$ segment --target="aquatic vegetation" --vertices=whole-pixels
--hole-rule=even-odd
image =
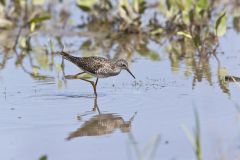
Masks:
[[[40,157],[39,160],[47,160],[49,158],[45,155],[44,155]]]
[[[137,160],[151,160],[155,158],[155,153],[158,148],[159,144],[161,140],[161,139],[160,135],[157,135],[150,138],[147,144],[146,143],[142,150],[140,148],[133,134],[131,132],[127,135],[129,136],[130,146],[132,148],[128,149],[132,152],[133,152],[133,155],[136,156]]]
[[[193,134],[190,132],[188,128],[184,125],[183,126],[183,130],[184,130],[186,135],[188,139],[192,145],[193,149],[194,149],[197,160],[203,160],[203,156],[201,142],[201,135],[200,126],[200,122],[197,110],[196,109],[194,113],[195,121],[195,126]]]
[[[88,56],[89,54],[94,55],[103,54],[109,58],[124,58],[130,61],[135,53],[153,60],[161,60],[161,54],[149,46],[155,43],[159,48],[164,47],[169,56],[173,72],[177,71],[180,63],[185,60],[186,68],[186,76],[193,74],[193,87],[205,77],[211,86],[212,80],[211,67],[209,63],[209,59],[212,55],[217,56],[217,51],[219,44],[219,37],[224,35],[227,29],[226,23],[228,11],[220,12],[216,6],[217,1],[196,0],[182,1],[175,2],[171,0],[151,2],[152,3],[142,0],[132,0],[134,1],[122,0],[116,2],[109,0],[92,0],[88,1],[80,0],[75,1],[75,5],[86,14],[73,32],[68,34],[65,28],[74,27],[70,22],[71,11],[63,7],[57,13],[53,6],[62,5],[55,2],[33,1],[31,3],[19,0],[12,3],[1,2],[1,17],[7,23],[1,23],[6,27],[1,27],[5,34],[1,34],[2,38],[9,36],[10,30],[15,30],[15,34],[10,37],[10,43],[1,43],[4,50],[1,68],[3,68],[10,54],[14,53],[16,56],[16,65],[20,66],[25,72],[34,77],[42,79],[49,76],[41,74],[42,70],[59,70],[59,64],[55,64],[53,50],[51,46],[56,45],[55,50],[63,45],[62,39],[66,36],[70,36],[79,31],[86,30],[86,32],[78,37],[86,39],[80,44],[80,49],[83,55]],[[50,38],[51,43],[39,44],[39,39],[43,38],[40,33],[47,35],[48,39]],[[22,63],[28,59],[32,69],[30,69]],[[51,30],[58,30],[63,33],[51,32]],[[11,13],[6,7],[11,8]],[[151,10],[155,14],[150,14]],[[229,3],[226,5],[233,5]]]
[[[173,73],[178,72],[182,63],[185,69],[184,75],[187,77],[192,77],[192,83],[193,89],[199,81],[208,80],[209,85],[213,84],[213,73],[220,74],[219,70],[224,68],[218,58],[220,39],[227,31],[227,21],[232,18],[233,24],[233,28],[238,32],[238,12],[239,5],[237,1],[229,2],[225,2],[218,6],[219,1],[215,0],[210,1],[202,0],[175,1],[171,0],[150,2],[143,0],[121,0],[116,2],[109,0],[91,1],[79,0],[73,1],[76,10],[79,10],[80,19],[71,19],[73,12],[64,7],[65,2],[37,1],[26,2],[22,0],[9,2],[2,1],[1,5],[0,15],[2,23],[0,38],[2,55],[1,57],[0,68],[3,69],[10,57],[14,57],[16,65],[32,77],[36,79],[40,79],[53,78],[53,76],[47,75],[46,71],[56,72],[58,75],[59,89],[65,84],[63,63],[59,64],[55,59],[56,57],[54,53],[65,45],[69,48],[76,48],[72,50],[65,51],[73,53],[80,51],[83,56],[89,56],[96,55],[114,59],[125,58],[131,63],[135,54],[142,56],[154,61],[161,61],[162,53],[163,49],[168,55]],[[218,75],[218,81],[220,87],[224,93],[230,94],[226,83],[220,79],[221,75]],[[217,69],[212,68],[210,64],[210,59],[215,59],[219,65]],[[77,44],[71,41],[66,41],[63,39],[74,37],[82,41]],[[61,10],[56,10],[54,6],[58,6]],[[41,39],[47,39],[44,43]]]
[[[58,139],[69,144],[73,141],[65,141],[64,138],[71,139],[76,138],[74,142],[85,140],[82,136],[94,136],[109,135],[117,131],[128,137],[129,152],[138,159],[153,159],[160,143],[160,135],[154,136],[141,151],[140,146],[134,136],[134,131],[139,131],[141,136],[145,134],[139,143],[145,140],[147,130],[151,133],[151,127],[157,130],[153,132],[163,132],[163,136],[168,136],[159,124],[169,126],[170,122],[159,122],[172,115],[173,107],[178,108],[181,112],[177,112],[181,118],[176,116],[176,120],[187,117],[185,110],[190,100],[200,98],[198,102],[202,103],[207,99],[210,109],[215,109],[211,102],[221,101],[213,104],[221,106],[215,110],[223,115],[212,115],[216,118],[227,116],[233,111],[229,109],[225,115],[224,105],[230,105],[234,99],[229,88],[229,82],[233,82],[235,86],[239,87],[239,76],[228,68],[222,57],[232,53],[223,52],[226,33],[231,36],[240,32],[240,0],[225,1],[221,0],[121,0],[117,1],[111,0],[73,0],[69,1],[57,0],[53,1],[41,0],[0,0],[0,80],[4,79],[3,75],[7,77],[15,70],[20,70],[30,76],[37,83],[56,84],[59,90],[67,85],[66,79],[75,78],[71,75],[64,75],[70,72],[61,57],[55,53],[65,47],[64,51],[72,55],[81,56],[101,56],[111,59],[127,59],[129,66],[136,62],[136,66],[145,63],[135,70],[142,75],[135,81],[117,86],[113,82],[106,80],[105,89],[106,95],[99,95],[106,102],[102,113],[98,107],[94,106],[93,111],[88,111],[77,117],[81,120],[86,115],[95,114],[79,126],[61,131],[64,135]],[[2,86],[2,96],[4,105],[9,106],[10,114],[7,107],[1,107],[7,121],[15,115],[10,113],[16,108],[23,112],[22,108],[27,107],[27,111],[32,111],[29,117],[16,116],[28,128],[27,117],[36,120],[28,126],[35,128],[38,121],[45,122],[44,129],[51,128],[51,123],[40,118],[34,119],[34,113],[39,111],[37,106],[32,110],[32,106],[27,106],[37,103],[45,104],[47,108],[40,106],[44,119],[47,111],[53,109],[52,113],[47,115],[55,120],[54,126],[65,124],[63,128],[73,125],[74,121],[64,123],[57,120],[64,118],[60,115],[55,116],[55,112],[66,115],[65,111],[71,112],[71,119],[75,113],[70,107],[75,105],[77,114],[84,108],[85,100],[93,98],[91,94],[79,94],[78,85],[70,91],[63,90],[70,93],[63,94],[50,88],[51,86],[43,87],[35,83],[30,86],[34,95],[10,90],[13,88]],[[184,130],[198,160],[203,159],[202,132],[207,133],[200,128],[200,120],[197,112],[195,111],[194,129],[192,130],[185,126]],[[104,111],[112,107],[112,102],[121,97],[129,101],[120,104],[111,111]],[[191,90],[206,84],[211,86],[209,90],[204,90],[200,88],[201,94]],[[135,109],[140,111],[139,121],[132,126]],[[225,101],[218,95],[213,94],[220,90],[231,100]],[[93,77],[83,73],[80,78],[90,79]],[[148,61],[153,61],[153,68],[148,69]],[[47,152],[47,156],[42,156],[40,160],[46,160],[51,155]],[[184,74],[177,77],[168,73],[168,69],[173,74]],[[18,101],[6,104],[11,98]],[[48,133],[47,137],[51,137],[55,141],[53,134]],[[114,114],[120,109],[124,114]],[[165,91],[169,93],[168,97],[164,97]],[[9,71],[9,68],[13,69],[8,74],[3,71]],[[72,106],[68,106],[69,101],[73,101]],[[206,91],[213,91],[210,96]],[[126,91],[131,91],[131,95],[126,93]],[[61,99],[63,103],[54,100]],[[16,77],[9,77],[11,81]],[[164,113],[171,113],[165,117]],[[141,127],[136,129],[135,124]],[[173,121],[175,126],[179,123]],[[85,149],[86,144],[80,149]],[[50,103],[49,99],[55,99]],[[22,86],[23,90],[28,87]],[[157,124],[149,127],[152,123]],[[184,101],[179,105],[175,104]],[[125,113],[130,113],[127,117]],[[147,123],[144,127],[142,123]],[[129,100],[133,101],[130,105]],[[164,119],[159,118],[162,115]],[[14,126],[18,127],[18,123]],[[102,147],[102,143],[98,146]]]

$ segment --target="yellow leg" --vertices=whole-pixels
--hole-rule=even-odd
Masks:
[[[86,72],[80,72],[80,73],[73,75],[69,75],[63,76],[67,79],[81,79],[79,78],[78,77],[78,76]]]
[[[82,72],[80,73],[79,73],[75,75],[66,75],[65,78],[68,79],[80,79],[87,82],[91,83],[91,84],[93,87],[95,96],[97,96],[96,85],[97,87],[98,77],[95,83],[92,81],[79,77],[78,76],[86,72]]]
[[[95,84],[93,85],[95,96],[97,96],[96,88],[97,86],[98,79],[97,77]]]
[[[91,84],[93,87],[95,96],[97,96],[96,87],[95,83],[92,81],[82,78],[77,78],[82,80],[90,83],[91,83]]]

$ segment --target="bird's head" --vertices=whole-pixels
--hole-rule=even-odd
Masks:
[[[120,59],[115,62],[117,67],[121,69],[127,70],[133,77],[135,80],[135,77],[131,72],[128,67],[128,62],[127,61],[123,59]]]

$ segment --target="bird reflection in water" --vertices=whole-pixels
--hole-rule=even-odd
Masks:
[[[90,120],[86,121],[82,126],[75,131],[71,133],[70,134],[67,138],[67,140],[70,140],[77,137],[90,136],[99,136],[108,134],[112,134],[115,130],[119,129],[124,133],[129,132],[131,128],[131,124],[134,119],[136,112],[133,115],[130,119],[129,121],[124,121],[124,119],[122,117],[112,113],[107,113],[105,114],[101,113],[99,108],[97,104],[97,96],[94,101],[94,104],[93,111],[97,111],[98,113],[98,115],[93,116]]]

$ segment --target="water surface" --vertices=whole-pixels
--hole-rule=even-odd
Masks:
[[[84,48],[83,44],[104,42],[105,46],[111,43],[111,39],[104,39],[88,36],[74,36],[66,34],[62,37],[62,42],[67,46],[66,50],[72,51],[77,56],[99,55],[114,58],[127,58],[130,64],[130,68],[136,77],[136,81],[124,70],[119,76],[99,80],[97,91],[99,97],[94,97],[91,85],[81,80],[64,80],[62,71],[58,69],[62,61],[60,56],[54,54],[54,64],[52,70],[42,64],[39,72],[46,77],[31,76],[35,69],[28,59],[24,59],[23,65],[16,65],[16,61],[19,57],[13,54],[9,55],[7,62],[0,72],[0,135],[1,147],[0,158],[6,160],[17,160],[21,159],[28,160],[38,159],[45,154],[50,159],[64,160],[69,159],[103,159],[107,160],[140,159],[171,159],[188,160],[196,158],[193,148],[186,133],[183,128],[187,128],[192,132],[196,126],[195,122],[194,109],[198,112],[201,134],[201,141],[204,159],[218,159],[222,157],[229,159],[237,159],[239,155],[239,123],[239,111],[240,87],[234,83],[228,83],[224,87],[219,83],[218,70],[219,66],[228,69],[229,74],[238,76],[240,63],[239,48],[240,37],[236,31],[230,28],[225,36],[220,38],[220,46],[217,51],[220,63],[213,57],[209,58],[209,67],[201,77],[194,81],[195,73],[194,66],[186,65],[187,58],[179,61],[177,65],[173,65],[169,55],[164,46],[151,41],[146,44],[147,48],[151,49],[151,54],[142,55],[135,51],[130,54],[119,52],[118,44],[126,47],[131,42],[118,38],[110,48],[106,47]],[[56,50],[61,50],[52,34],[41,34],[32,42],[34,46],[48,45],[50,36],[56,45]],[[64,74],[75,74],[79,72],[78,68],[65,60]],[[31,51],[34,62],[38,61],[37,56],[44,57],[41,51]],[[132,43],[140,38],[134,35],[126,38],[133,38]],[[3,48],[0,53],[0,61],[5,56]],[[77,19],[78,11],[71,17]],[[17,52],[22,51],[18,47]],[[45,62],[41,60],[40,64]]]

